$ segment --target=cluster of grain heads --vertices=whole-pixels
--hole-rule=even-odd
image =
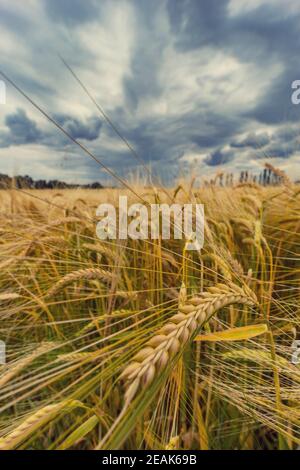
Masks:
[[[242,304],[250,306],[257,306],[257,300],[255,295],[247,285],[240,287],[234,284],[230,283],[230,285],[217,284],[216,286],[208,288],[207,291],[185,302],[179,302],[178,313],[171,317],[166,325],[165,325],[146,343],[145,347],[136,354],[131,362],[122,373],[121,378],[126,380],[127,384],[127,390],[125,396],[125,403],[129,403],[140,389],[144,389],[148,387],[154,379],[157,374],[164,370],[173,358],[182,351],[184,347],[195,335],[200,327],[216,312],[226,306],[234,304]]]

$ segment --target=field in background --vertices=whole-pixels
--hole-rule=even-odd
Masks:
[[[166,190],[174,203],[204,203],[206,216],[205,245],[201,252],[187,252],[183,240],[100,241],[96,237],[96,208],[102,201],[117,204],[119,193],[128,194],[130,203],[139,201],[128,191],[110,190],[0,190],[0,340],[6,341],[7,364],[0,366],[0,449],[92,449],[97,448],[154,449],[296,449],[300,444],[300,366],[293,362],[293,345],[300,323],[299,301],[300,195],[299,187],[287,183],[279,186],[261,187],[251,183],[230,188],[210,187],[196,190],[186,183],[174,189],[162,190],[132,186],[135,192],[148,202],[168,202]]]

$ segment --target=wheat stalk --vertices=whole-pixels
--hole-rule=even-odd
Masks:
[[[0,387],[2,387],[14,377],[23,369],[26,367],[38,357],[53,348],[56,345],[53,343],[43,343],[30,354],[27,355],[21,359],[17,361],[17,362],[7,369],[5,365],[4,373],[0,377]]]
[[[55,227],[59,226],[63,224],[72,223],[82,222],[83,221],[79,218],[74,216],[68,216],[63,218],[62,218],[52,221],[47,225],[50,227]]]
[[[114,260],[116,256],[116,253],[107,246],[103,246],[99,244],[88,243],[84,243],[83,245],[83,249],[84,248],[91,251],[98,252],[99,254],[107,256],[110,259]]]
[[[265,168],[271,170],[273,173],[281,178],[283,183],[287,185],[291,184],[291,182],[289,178],[283,170],[279,170],[281,169],[275,167],[269,163],[265,163]]]
[[[134,300],[136,299],[138,295],[138,291],[125,291],[117,290],[114,295],[117,297],[119,297],[125,299]]]
[[[21,297],[20,294],[16,293],[12,293],[6,292],[8,293],[3,292],[5,293],[0,293],[0,302],[4,301],[13,300],[14,300]]]
[[[167,365],[174,356],[183,349],[186,344],[193,338],[200,326],[208,320],[217,311],[228,305],[235,304],[242,304],[252,306],[257,304],[257,300],[255,295],[248,286],[239,287],[233,284],[228,285],[218,284],[217,286],[208,288],[208,291],[196,297],[191,298],[188,302],[179,304],[178,313],[171,317],[168,323],[165,325],[147,342],[145,347],[135,355],[132,361],[122,373],[121,378],[127,380],[127,390],[125,396],[125,403],[130,402],[134,397],[139,389],[148,387],[158,373],[165,369]]]
[[[62,354],[58,356],[55,362],[73,362],[82,361],[88,359],[97,359],[98,355],[100,354],[96,351],[97,352],[77,352]]]
[[[233,189],[246,188],[260,189],[259,185],[254,182],[241,182],[243,183],[239,183],[234,186]]]
[[[79,280],[92,280],[99,279],[103,281],[109,281],[113,279],[113,275],[107,271],[99,268],[88,268],[72,272],[68,274],[62,278],[48,291],[47,296],[52,296],[62,289],[66,286],[70,284]]]
[[[51,404],[44,407],[40,409],[36,412],[31,415],[26,419],[9,434],[3,438],[0,439],[0,450],[10,450],[14,448],[36,431],[55,417],[58,413],[78,406],[82,406],[82,403],[76,400],[66,400],[55,404]]]

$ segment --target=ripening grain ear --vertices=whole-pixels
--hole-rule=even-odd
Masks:
[[[164,325],[133,358],[133,362],[126,367],[122,374],[122,379],[126,379],[128,388],[125,397],[127,403],[130,394],[130,400],[135,396],[139,389],[145,389],[154,380],[157,373],[166,367],[169,360],[176,355],[178,351],[183,349],[187,342],[191,340],[198,329],[202,324],[209,320],[214,313],[224,307],[233,304],[242,304],[252,306],[257,305],[257,300],[255,294],[246,286],[242,288],[232,283],[228,286],[220,284],[210,288],[199,296],[182,302],[186,295],[186,291],[183,283],[179,295],[179,300],[178,313],[169,319],[168,323]],[[137,384],[133,394],[130,386],[133,382]],[[267,325],[257,325],[261,328],[263,326],[265,333]]]
[[[112,281],[113,276],[111,273],[100,268],[88,268],[72,272],[68,274],[62,278],[55,284],[51,288],[47,293],[47,297],[50,297],[57,293],[68,285],[77,281],[84,280],[95,280],[97,279],[106,282]]]
[[[3,301],[14,300],[21,297],[19,294],[15,293],[4,293],[0,294],[0,302]]]
[[[65,400],[56,404],[52,404],[41,408],[37,411],[28,417],[8,435],[0,439],[0,450],[11,450],[15,448],[50,421],[56,418],[59,414],[67,412],[77,407],[83,407],[83,404],[77,400]]]

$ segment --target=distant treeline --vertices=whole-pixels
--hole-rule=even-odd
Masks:
[[[9,189],[13,188],[24,189],[72,189],[76,188],[95,189],[99,189],[103,187],[99,182],[97,182],[86,184],[70,184],[62,181],[56,180],[45,180],[41,179],[39,180],[35,180],[28,175],[11,177],[4,174],[0,174],[0,189]]]

